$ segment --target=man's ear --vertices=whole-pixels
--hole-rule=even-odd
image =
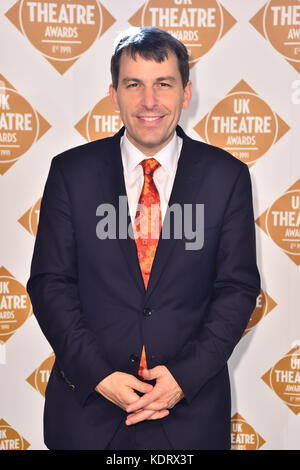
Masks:
[[[111,101],[114,106],[116,111],[119,111],[118,99],[117,98],[117,92],[115,88],[114,88],[112,84],[109,87],[109,93]]]
[[[184,90],[184,99],[182,108],[185,109],[187,109],[189,106],[192,96],[192,82],[190,81],[189,80]]]

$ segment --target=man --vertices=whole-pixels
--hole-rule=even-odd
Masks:
[[[255,251],[255,237],[250,177],[247,166],[222,150],[188,138],[178,124],[182,109],[188,108],[192,95],[187,52],[184,46],[166,32],[153,28],[138,28],[122,37],[116,47],[111,61],[112,82],[110,94],[113,103],[120,112],[124,127],[114,136],[72,149],[53,159],[44,192],[28,290],[36,317],[56,356],[46,392],[44,423],[45,443],[51,449],[230,449],[230,392],[227,361],[249,321],[260,287]]]

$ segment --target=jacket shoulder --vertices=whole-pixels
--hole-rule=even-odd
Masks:
[[[53,157],[52,161],[56,164],[61,168],[68,168],[69,166],[84,167],[88,166],[94,162],[98,162],[104,158],[113,142],[113,137],[109,137],[107,138],[101,139],[93,141],[77,146],[68,149],[57,155]]]
[[[190,140],[195,149],[196,158],[203,158],[209,160],[215,166],[221,166],[224,170],[228,168],[229,171],[241,171],[245,167],[247,167],[246,163],[245,163],[238,159],[228,152],[221,148],[204,142],[193,139]]]
[[[193,154],[193,158],[196,164],[199,162],[199,168],[206,168],[207,174],[216,181],[218,181],[220,186],[225,186],[227,187],[235,184],[240,175],[246,175],[249,171],[247,164],[241,161],[228,152],[221,148],[198,140],[192,139],[188,137],[188,143],[189,153]],[[200,172],[198,177],[201,177]]]

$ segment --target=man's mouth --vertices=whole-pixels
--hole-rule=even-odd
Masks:
[[[147,122],[151,122],[156,121],[164,117],[163,115],[161,116],[136,116],[140,119]]]

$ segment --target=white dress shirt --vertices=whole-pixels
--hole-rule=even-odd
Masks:
[[[182,139],[175,132],[171,141],[161,150],[157,154],[150,157],[146,156],[129,141],[126,135],[126,129],[120,143],[122,160],[124,172],[125,185],[127,194],[128,202],[132,224],[133,226],[138,202],[143,187],[144,179],[143,168],[139,163],[143,160],[149,158],[154,158],[162,165],[156,169],[153,176],[154,182],[159,193],[162,219],[162,223],[166,212],[172,189],[174,181],[182,145]]]

